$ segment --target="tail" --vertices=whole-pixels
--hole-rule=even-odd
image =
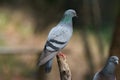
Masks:
[[[50,59],[45,65],[45,72],[47,73],[51,72],[52,67],[52,63],[53,59]]]
[[[46,63],[41,62],[42,58],[44,58],[44,51],[41,53],[40,54],[39,59],[37,64],[40,68],[40,66]]]
[[[41,55],[39,60],[38,65],[39,66],[46,64],[47,64],[47,61],[49,64],[49,60],[50,61],[55,57],[58,52],[55,52],[43,51]]]
[[[43,65],[45,66],[45,72],[49,73],[51,71],[52,67],[52,62],[54,57],[55,57],[58,52],[55,52],[43,51],[40,57],[38,64],[39,67]]]

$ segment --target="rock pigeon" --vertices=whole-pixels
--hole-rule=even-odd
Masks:
[[[45,70],[46,72],[50,72],[52,67],[52,61],[53,59],[57,54],[58,53],[66,46],[72,35],[73,31],[73,29],[72,18],[76,16],[76,14],[75,10],[71,9],[67,9],[69,10],[66,10],[64,14],[62,19],[61,20],[56,26],[52,28],[48,35],[48,38],[46,42],[45,46],[41,55],[39,61],[38,65],[41,66],[41,65],[45,65]]]
[[[111,56],[108,60],[104,67],[101,71],[96,73],[93,79],[94,80],[116,80],[115,74],[115,70],[116,66],[119,62],[119,58],[116,56]]]

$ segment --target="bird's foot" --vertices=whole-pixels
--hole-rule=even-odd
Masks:
[[[60,52],[57,54],[60,58],[61,56],[64,60],[66,57],[66,55],[64,53]]]

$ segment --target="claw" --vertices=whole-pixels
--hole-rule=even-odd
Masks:
[[[64,53],[60,52],[57,54],[60,58],[61,57],[65,59],[66,57],[66,55]]]

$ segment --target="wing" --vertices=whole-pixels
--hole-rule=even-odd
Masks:
[[[63,24],[65,25],[59,25],[51,29],[51,30],[48,35],[48,40],[52,39],[59,40],[64,42],[69,40],[72,35],[72,31],[73,32],[71,28],[72,27],[68,27],[70,26]]]
[[[38,66],[39,65],[40,66],[44,64],[54,57],[58,52],[52,52],[46,51],[48,52],[44,51],[43,50],[43,54],[42,52],[39,62]]]
[[[94,77],[93,80],[105,80],[101,77],[103,76],[100,76],[99,72],[97,72]]]
[[[56,51],[60,50],[65,47],[72,35],[72,30],[71,30],[68,28],[64,26],[60,27],[61,26],[56,26],[58,27],[54,27],[50,32],[48,36],[48,41],[46,43],[46,47],[48,50]],[[55,50],[53,50],[53,49],[54,49]]]
[[[40,64],[38,65],[41,65],[45,63],[52,58],[55,57],[58,52],[65,47],[69,40],[72,35],[71,31],[67,28],[64,26],[65,27],[60,27],[59,26],[52,28],[52,29],[49,34],[48,37],[48,39],[46,43],[42,54],[41,53]]]

